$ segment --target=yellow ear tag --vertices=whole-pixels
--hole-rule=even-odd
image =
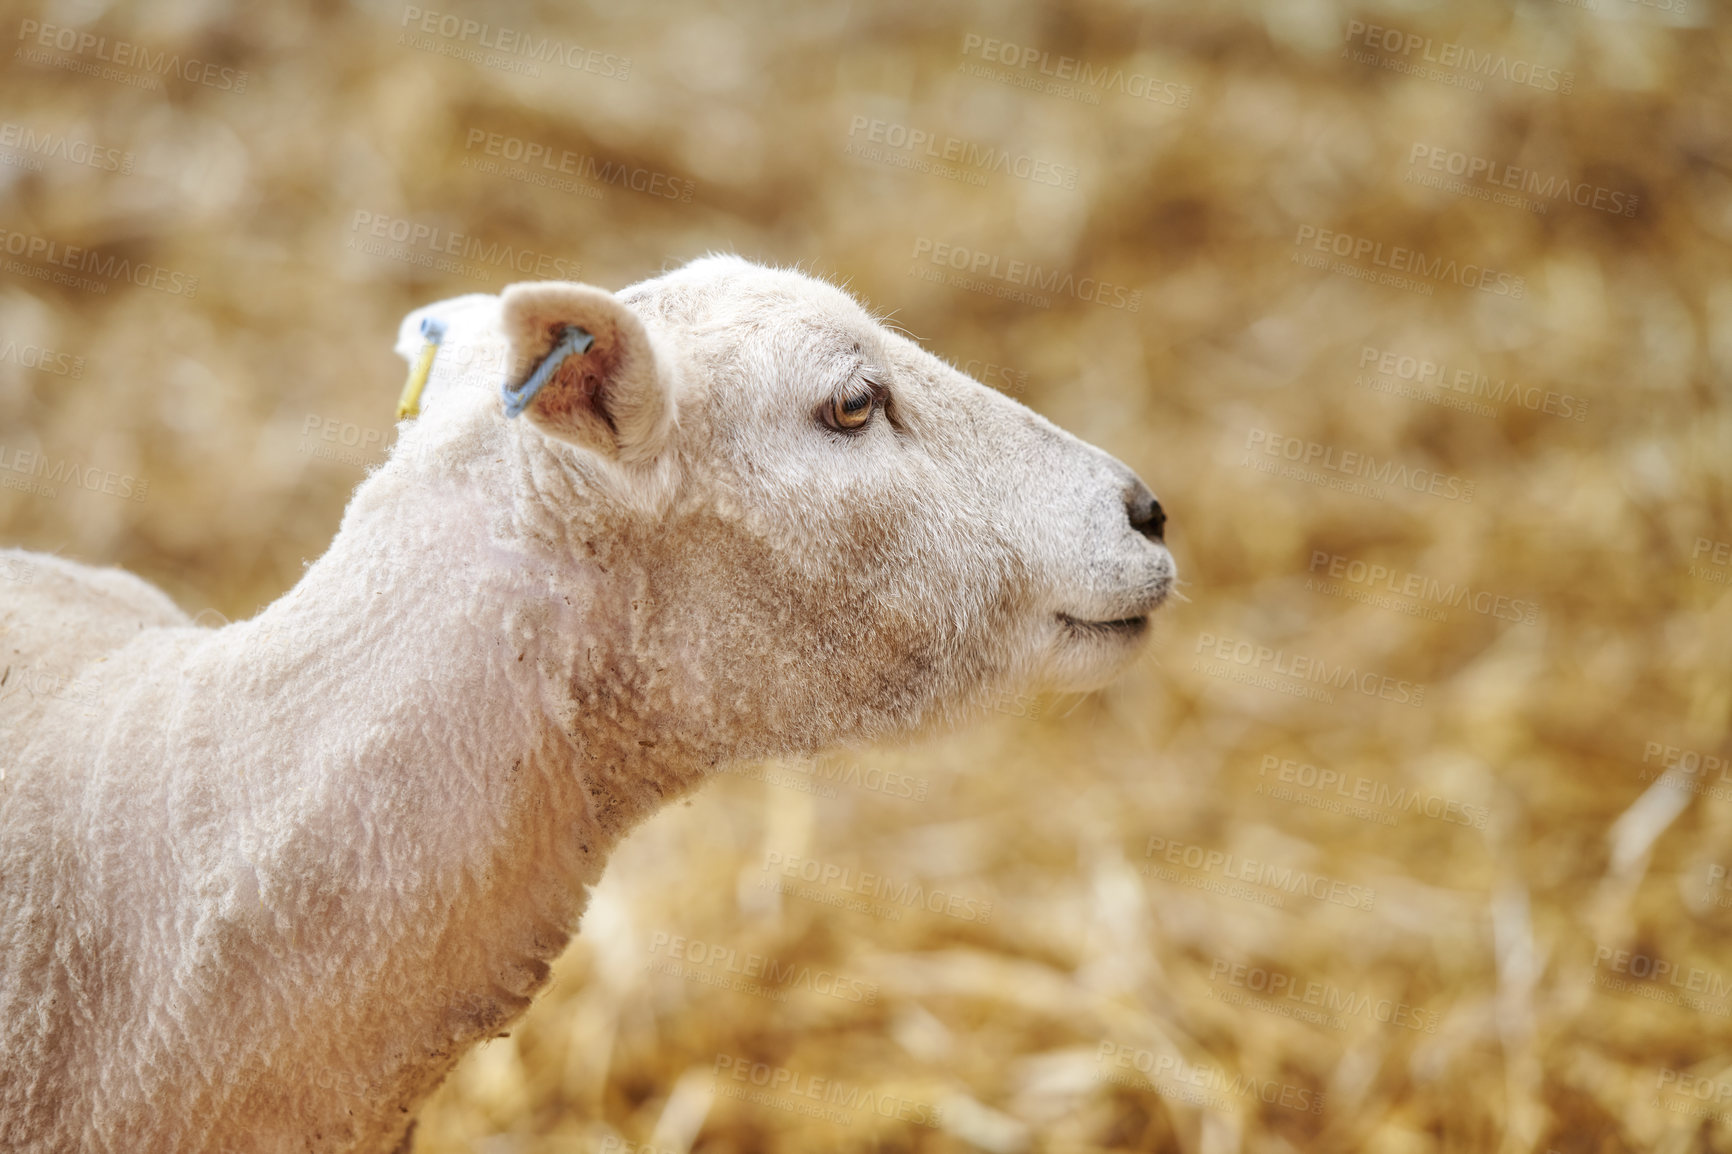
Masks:
[[[430,316],[423,319],[421,326],[424,343],[416,361],[412,367],[398,402],[396,414],[398,420],[417,417],[420,410],[420,400],[431,371],[436,354],[446,330],[445,322]]]

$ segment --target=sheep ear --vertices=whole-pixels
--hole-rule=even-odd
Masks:
[[[427,305],[408,314],[401,322],[395,350],[411,368],[411,385],[423,359],[429,355],[429,343],[436,344],[416,409],[423,413],[438,409],[444,402],[444,396],[455,389],[485,386],[498,391],[498,365],[504,362],[503,341],[498,332],[499,298],[493,294],[472,294]],[[411,390],[405,389],[404,401],[410,400]],[[399,417],[413,414],[403,412],[400,403]]]
[[[666,369],[640,319],[610,293],[592,286],[565,282],[535,282],[508,286],[501,295],[501,327],[509,343],[507,386],[521,387],[555,348],[577,329],[593,338],[586,348],[563,359],[522,411],[543,433],[624,462],[645,461],[657,455],[665,445],[674,419],[674,400]]]

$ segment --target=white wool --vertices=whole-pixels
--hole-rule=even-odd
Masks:
[[[12,552],[36,577],[0,590],[0,1149],[20,1151],[390,1151],[405,1142],[415,1108],[469,1047],[506,1029],[525,1009],[570,937],[610,849],[628,829],[724,763],[904,735],[966,712],[988,694],[1029,684],[1098,685],[1135,654],[1139,619],[1165,596],[1172,559],[1128,523],[1126,502],[1146,493],[1125,467],[884,329],[835,286],[731,258],[710,258],[613,295],[566,286],[448,301],[407,318],[397,348],[413,359],[423,312],[450,324],[417,420],[354,496],[330,549],[291,590],[249,622],[197,628],[158,591],[129,574]],[[562,320],[606,335],[516,421],[501,413],[499,382],[521,380]],[[816,418],[831,397],[870,379],[889,399],[859,434],[835,433]]]

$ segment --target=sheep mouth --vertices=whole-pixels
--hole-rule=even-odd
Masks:
[[[1148,613],[1106,621],[1093,621],[1080,619],[1065,613],[1058,613],[1058,620],[1072,636],[1096,639],[1124,639],[1140,637],[1147,629],[1149,622]]]

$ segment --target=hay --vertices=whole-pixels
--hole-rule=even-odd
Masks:
[[[330,538],[349,490],[382,455],[402,368],[388,350],[400,315],[424,301],[523,278],[483,258],[440,272],[430,242],[369,254],[357,213],[413,221],[616,286],[716,247],[835,275],[930,346],[1132,463],[1161,493],[1189,599],[1164,614],[1148,659],[1118,686],[1083,701],[1012,701],[978,728],[927,745],[732,773],[638,831],[616,859],[551,989],[512,1035],[470,1056],[422,1115],[422,1154],[597,1151],[1570,1151],[1732,1149],[1732,965],[1718,948],[1729,923],[1732,464],[1728,31],[1711,6],[1604,0],[1378,11],[1273,1],[1224,5],[808,8],[518,6],[489,19],[603,54],[532,76],[439,55],[456,42],[405,28],[402,8],[112,13],[94,28],[248,72],[244,93],[170,77],[157,93],[15,57],[1,78],[18,124],[132,154],[124,172],[53,156],[0,166],[1,228],[162,267],[183,287],[54,284],[28,255],[0,278],[1,446],[149,481],[145,498],[0,490],[5,540],[141,571],[191,609],[241,617],[284,590]],[[983,59],[988,38],[1048,53],[1024,66]],[[65,354],[45,368],[20,361],[23,345]],[[537,145],[553,166],[509,159]]]

